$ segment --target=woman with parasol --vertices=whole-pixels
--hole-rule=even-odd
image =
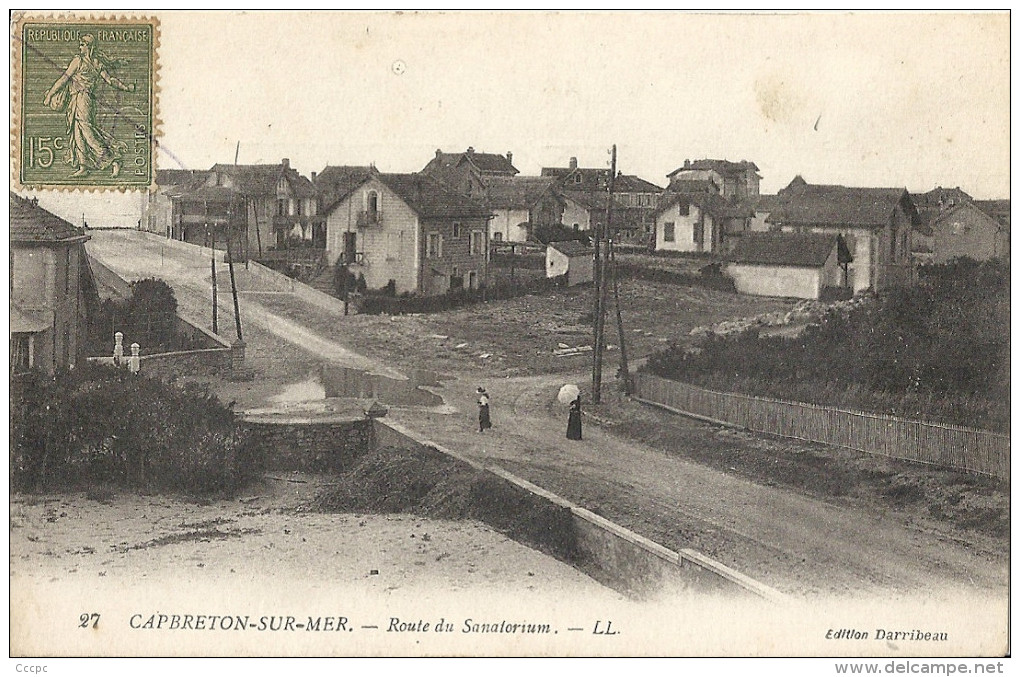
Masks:
[[[561,388],[557,399],[564,403],[569,402],[570,405],[566,438],[572,440],[582,440],[581,397],[579,388],[572,384],[567,384]]]

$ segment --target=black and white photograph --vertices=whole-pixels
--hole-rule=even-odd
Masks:
[[[782,674],[1003,673],[1010,650],[1010,11],[919,12],[449,11],[137,11],[11,12],[9,618],[11,663],[27,670],[61,658],[678,657],[707,675],[718,660],[744,672],[783,666]]]

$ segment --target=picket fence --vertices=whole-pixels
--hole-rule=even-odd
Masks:
[[[638,399],[684,413],[759,432],[795,439],[822,443],[890,457],[991,476],[1009,481],[1010,447],[1008,435],[951,425],[917,421],[888,416],[733,393],[717,392],[647,374],[636,374],[635,395]]]

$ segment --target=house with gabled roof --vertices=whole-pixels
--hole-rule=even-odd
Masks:
[[[494,177],[487,179],[482,201],[490,208],[493,217],[489,225],[489,238],[495,242],[522,242],[532,239],[535,229],[542,226],[551,226],[561,223],[565,202],[554,190],[555,180],[549,177],[514,176],[510,177]]]
[[[311,181],[291,167],[288,158],[277,164],[231,165],[218,163],[208,170],[157,170],[155,191],[148,198],[142,221],[143,229],[162,234],[169,238],[205,245],[212,236],[221,237],[223,224],[236,222],[231,241],[236,243],[232,250],[255,259],[271,248],[285,247],[290,240],[305,241],[317,247],[325,247],[325,221],[319,216],[316,191]]]
[[[10,224],[10,368],[12,374],[37,369],[48,374],[75,366],[83,352],[88,320],[89,299],[95,292],[86,257],[85,242],[90,238],[83,229],[74,226],[39,206],[37,200],[24,199],[12,192],[10,196],[9,220]]]
[[[657,208],[653,211],[653,248],[657,251],[670,251],[719,254],[729,249],[732,241],[746,233],[754,213],[746,203],[727,201],[717,194],[704,192],[686,193],[666,191],[660,198]]]
[[[722,196],[727,199],[740,201],[747,200],[754,201],[758,195],[761,177],[758,173],[759,169],[755,163],[744,160],[737,162],[715,159],[685,160],[684,165],[667,174],[671,190],[678,181],[708,181],[718,185]]]
[[[174,198],[203,185],[208,179],[210,173],[204,170],[157,169],[154,189],[147,194],[140,225],[142,230],[162,235],[170,239],[185,240],[179,226],[180,221],[174,213]]]
[[[838,234],[844,236],[854,260],[850,265],[848,285],[857,293],[867,289],[880,290],[913,283],[912,240],[913,230],[918,221],[918,214],[910,194],[905,188],[869,188],[810,184],[797,176],[790,185],[780,191],[778,203],[765,221],[781,231],[789,232]]]
[[[736,292],[753,295],[819,299],[824,288],[844,286],[845,270],[840,264],[848,262],[850,251],[840,244],[839,236],[827,233],[748,233],[738,241],[726,258],[723,273],[733,279]]]
[[[364,276],[367,286],[376,289],[386,287],[391,281],[396,292],[435,295],[461,288],[479,288],[486,283],[488,256],[488,221],[491,215],[489,207],[454,190],[446,184],[426,174],[388,174],[373,172],[359,184],[335,199],[324,214],[327,229],[326,252],[330,264],[343,259],[352,274]]]
[[[212,167],[205,185],[232,188],[247,202],[247,226],[246,235],[249,251],[261,253],[271,248],[286,247],[289,240],[307,241],[319,247],[325,247],[325,221],[319,216],[316,191],[310,179],[297,172],[290,164],[289,159],[283,158],[279,164],[263,164],[241,165],[217,164]]]
[[[377,172],[374,166],[327,165],[318,173],[312,172],[311,179],[316,192],[318,203],[318,213],[323,214],[327,213],[336,202]]]
[[[469,196],[477,196],[484,191],[488,179],[496,177],[511,177],[520,173],[512,164],[513,152],[507,152],[505,156],[497,154],[478,152],[471,146],[466,151],[459,153],[445,153],[440,149],[436,150],[435,155],[420,172],[445,183],[454,190]]]
[[[570,157],[568,167],[542,167],[540,176],[553,178],[557,180],[560,190],[577,191],[592,193],[608,191],[609,174],[610,170],[606,168],[595,168],[579,167],[577,157]]]
[[[606,199],[610,185],[610,170],[606,168],[594,168],[578,167],[577,157],[571,157],[567,167],[543,167],[540,175],[557,180],[557,191],[566,201],[562,222],[575,230],[586,231],[605,221]],[[613,195],[612,236],[619,241],[641,241],[651,232],[653,212],[662,189],[658,186],[635,175],[628,175],[618,172],[612,184]]]
[[[1008,210],[1005,221],[995,218],[995,201],[964,201],[944,210],[930,221],[928,225],[931,235],[931,263],[946,263],[956,258],[965,257],[980,261],[992,259],[1009,259],[1009,231]],[[992,207],[986,207],[987,211],[980,206],[993,203]]]

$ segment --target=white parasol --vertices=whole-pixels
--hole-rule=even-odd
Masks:
[[[565,384],[560,388],[557,398],[558,401],[563,404],[569,404],[576,399],[580,391],[577,385],[571,384]]]

